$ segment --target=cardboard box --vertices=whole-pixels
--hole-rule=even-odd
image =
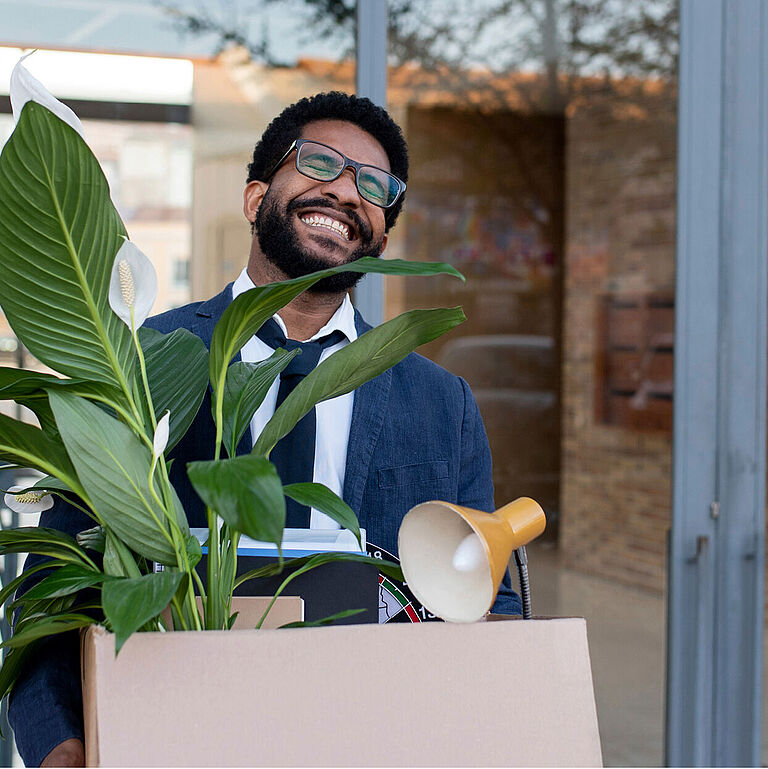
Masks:
[[[84,636],[84,698],[88,766],[596,766],[602,763],[585,623],[582,618],[457,624],[438,623],[367,625],[275,630],[184,633],[139,633],[131,637],[115,659],[113,637],[101,628],[91,628]]]
[[[305,606],[304,601],[301,597],[293,596],[279,596],[269,612],[262,626],[265,629],[274,629],[293,622],[305,620]],[[264,612],[268,608],[271,597],[260,597],[233,597],[232,604],[232,611],[238,613],[232,629],[244,630],[253,629],[261,618]],[[169,605],[162,613],[164,619],[169,630],[173,630],[171,609]],[[196,595],[198,610],[202,613],[202,599]]]

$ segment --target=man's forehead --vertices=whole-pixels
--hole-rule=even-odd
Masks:
[[[329,145],[356,161],[371,164],[389,170],[390,164],[388,156],[382,145],[376,138],[353,122],[333,119],[311,121],[303,126],[298,138],[311,139]]]

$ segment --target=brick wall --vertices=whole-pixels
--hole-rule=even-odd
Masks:
[[[665,586],[665,539],[670,520],[671,498],[671,431],[603,423],[596,400],[598,393],[599,361],[604,354],[605,337],[600,328],[600,305],[605,299],[674,293],[676,97],[672,88],[653,83],[620,93],[595,87],[571,105],[566,123],[566,215],[564,288],[562,452],[560,546],[566,566],[656,591]]]

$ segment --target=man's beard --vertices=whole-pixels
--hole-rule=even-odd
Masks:
[[[329,209],[330,213],[338,210],[324,198],[288,202],[284,215],[280,212],[278,202],[269,187],[259,208],[254,222],[260,248],[268,261],[277,267],[290,278],[302,277],[310,273],[333,266],[329,261],[306,250],[300,242],[291,213],[298,209]],[[373,242],[371,228],[354,212],[347,211],[345,215],[353,220],[360,244],[347,259],[348,263],[366,256],[379,257],[382,251],[383,239]],[[354,272],[342,272],[321,279],[307,290],[312,293],[325,294],[345,292],[357,284],[364,274]],[[330,240],[337,236],[328,234]]]

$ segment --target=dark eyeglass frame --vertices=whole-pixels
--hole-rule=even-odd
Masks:
[[[366,201],[383,209],[389,209],[397,203],[406,189],[406,183],[390,172],[371,164],[360,163],[351,159],[334,147],[312,139],[295,139],[285,153],[264,177],[263,181],[268,181],[276,172],[293,151],[296,150],[295,166],[297,171],[303,175],[316,181],[332,182],[339,178],[347,168],[353,168],[355,172],[355,182],[358,192]],[[337,174],[331,178],[319,178],[308,173],[299,167],[299,150],[303,144],[308,143],[318,145],[332,151],[343,158],[343,164]],[[384,205],[369,198],[365,191],[361,188],[359,179],[360,171],[365,168],[374,169],[395,180],[398,186],[398,190],[393,200],[388,204]]]

